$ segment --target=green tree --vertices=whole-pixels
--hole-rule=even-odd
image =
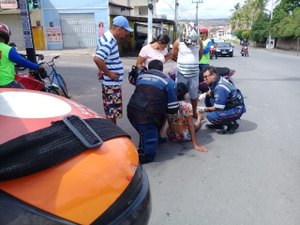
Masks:
[[[253,24],[251,32],[250,39],[258,43],[265,43],[268,37],[269,33],[270,22],[270,18],[265,14],[261,14]]]
[[[241,35],[243,39],[244,40],[248,42],[248,41],[250,37],[251,30],[243,30],[241,34]]]
[[[271,32],[274,37],[279,38],[292,38],[299,37],[300,21],[300,8],[299,4],[300,2],[296,0],[283,0],[275,7],[271,25]]]

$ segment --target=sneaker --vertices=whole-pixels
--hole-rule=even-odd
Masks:
[[[237,121],[233,122],[229,125],[228,126],[226,131],[228,132],[226,133],[234,133],[236,129],[237,130],[239,126],[240,125],[236,122]]]
[[[207,124],[206,127],[210,129],[223,129],[224,128],[223,125],[219,124]]]
[[[162,144],[167,142],[167,138],[163,137],[161,137],[159,136],[158,140],[158,144]]]

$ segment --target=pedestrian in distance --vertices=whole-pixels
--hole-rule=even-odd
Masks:
[[[167,62],[171,57],[171,55],[168,51],[168,45],[170,41],[170,40],[169,36],[165,34],[161,34],[155,39],[150,43],[144,46],[141,50],[137,59],[136,63],[136,67],[140,68],[140,67],[144,66],[144,67],[148,68],[148,63],[153,60],[155,59],[159,60],[163,63]]]
[[[204,119],[202,114],[198,112],[197,120],[193,123],[193,117],[192,106],[189,102],[185,101],[185,96],[188,92],[188,88],[186,84],[182,83],[177,83],[177,99],[179,103],[179,108],[177,114],[167,114],[167,118],[169,126],[167,129],[167,135],[170,141],[175,142],[187,142],[192,141],[193,147],[197,150],[205,152],[207,151],[207,148],[203,146],[198,144],[197,141],[196,133],[200,128]]]
[[[14,47],[9,46],[8,44],[10,39],[11,33],[9,27],[5,24],[0,24],[0,88],[24,88],[24,86],[15,80],[15,64],[19,65],[23,67],[35,70],[44,70],[44,65],[40,65],[32,62],[26,59],[17,52]]]
[[[133,29],[129,25],[128,20],[123,16],[118,16],[113,19],[111,28],[102,35],[98,42],[98,46],[94,60],[98,68],[98,78],[102,78],[102,96],[104,109],[106,116],[110,120],[115,123],[117,118],[122,118],[122,86],[124,74],[124,70],[122,62],[120,58],[118,46],[118,42],[126,36],[128,32],[133,32]]]
[[[243,96],[240,90],[235,87],[229,80],[218,75],[216,70],[213,66],[208,66],[204,71],[203,77],[205,82],[209,85],[210,90],[204,94],[200,95],[199,100],[203,100],[205,102],[205,106],[198,107],[198,110],[203,113],[206,112],[206,119],[212,124],[207,124],[207,128],[217,129],[221,129],[223,133],[234,133],[239,126],[237,122],[246,111],[246,109]]]
[[[203,44],[203,48],[202,57],[200,58],[199,65],[199,82],[200,84],[203,80],[203,73],[206,67],[207,68],[209,66],[210,60],[210,49],[212,45],[212,43],[211,39],[208,38],[208,28],[206,27],[201,27],[199,30],[201,41]],[[200,85],[201,92],[204,92],[208,91],[207,87],[201,87]]]
[[[163,63],[159,60],[151,60],[148,65],[149,70],[145,71],[139,75],[136,81],[136,88],[127,105],[127,115],[130,122],[140,135],[140,137],[138,149],[140,162],[145,163],[151,162],[155,159],[157,146],[158,146],[159,134],[160,129],[165,119],[166,113],[172,114],[177,113],[179,105],[176,96],[176,91],[175,82],[170,78],[163,74]]]
[[[193,112],[193,117],[196,118],[198,117],[197,108],[198,89],[199,81],[199,61],[202,55],[202,44],[200,42],[197,30],[192,23],[189,23],[184,25],[184,26],[180,28],[180,38],[175,41],[173,47],[172,54],[172,58],[177,64],[177,68],[176,77],[178,83],[184,83],[188,86]]]

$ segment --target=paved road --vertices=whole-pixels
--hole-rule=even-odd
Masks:
[[[277,52],[271,52],[249,48],[250,57],[245,58],[239,55],[239,46],[236,46],[234,58],[225,57],[212,60],[211,64],[217,66],[226,66],[238,70],[234,77],[234,82],[244,93],[247,106],[247,112],[242,118],[238,132],[233,135],[221,135],[203,127],[198,134],[198,141],[208,147],[209,152],[205,153],[199,152],[193,149],[191,143],[179,144],[166,143],[159,146],[157,158],[155,162],[144,166],[148,174],[151,186],[153,210],[149,225],[278,225],[295,225],[300,224],[300,158],[298,130],[300,126],[299,112],[300,108],[299,98],[300,94],[299,82],[300,78],[300,58],[294,55]],[[103,113],[100,97],[100,89],[96,77],[96,69],[89,54],[72,56],[65,53],[58,65],[68,83],[73,95],[73,99],[91,108],[97,112]],[[132,136],[134,143],[138,141],[137,134],[127,121],[126,116],[117,123]],[[125,106],[134,88],[126,82],[124,86]],[[126,70],[135,62],[135,58],[123,58]],[[168,63],[166,67],[171,68],[175,63]]]

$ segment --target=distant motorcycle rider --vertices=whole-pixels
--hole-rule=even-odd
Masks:
[[[15,48],[8,45],[11,33],[9,28],[8,26],[4,24],[0,24],[0,88],[24,88],[23,85],[15,81],[15,64],[22,66],[26,68],[29,68],[34,70],[43,69],[44,67],[43,65],[39,65],[28,60],[23,57],[18,53],[16,52]]]
[[[245,105],[244,103],[244,99],[240,90],[235,87],[231,82],[224,78],[218,75],[216,70],[213,66],[209,66],[204,70],[203,77],[205,82],[209,85],[210,89],[209,91],[201,95],[200,94],[200,98],[205,100],[205,107],[198,107],[199,112],[207,112],[207,120],[212,123],[207,125],[208,128],[222,129],[224,133],[233,133],[240,125],[236,122],[246,111]],[[224,126],[228,126],[225,131]]]

